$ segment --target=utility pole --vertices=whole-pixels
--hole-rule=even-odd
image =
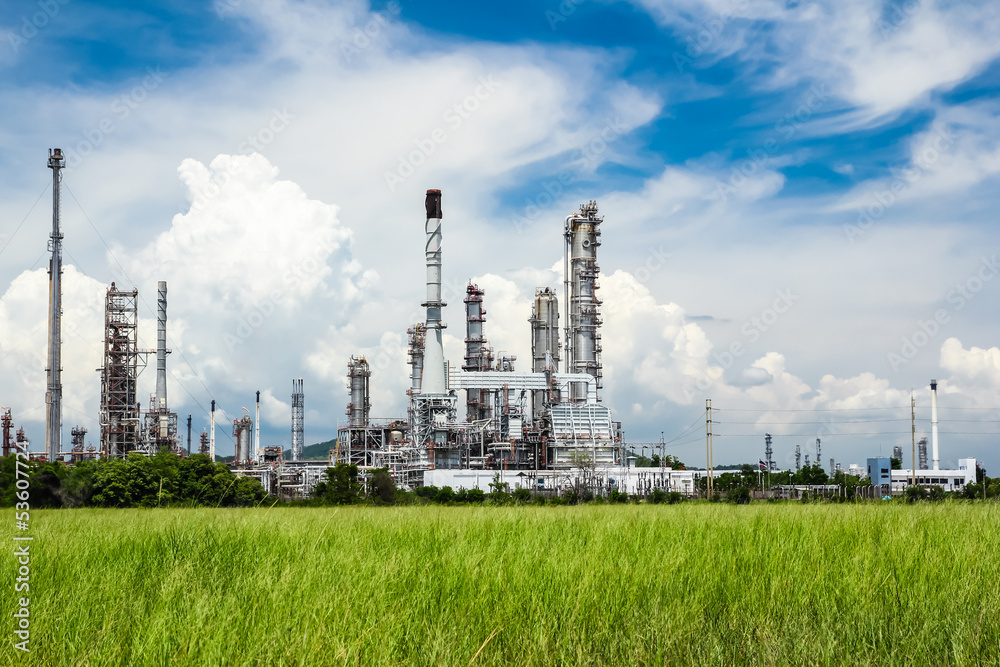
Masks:
[[[61,280],[62,268],[61,261],[63,236],[60,229],[60,194],[61,170],[66,165],[60,148],[49,150],[48,167],[53,171],[53,226],[49,244],[51,255],[49,274],[50,280],[49,307],[50,305],[48,328],[49,338],[46,403],[46,448],[48,461],[55,461],[61,450],[62,387],[61,378]]]
[[[912,450],[911,459],[913,467],[912,474],[912,485],[916,487],[916,471],[917,467],[916,452],[915,429],[915,401],[911,389],[911,446]]]
[[[711,399],[706,399],[706,437],[707,479],[707,496],[710,500],[714,492],[713,471],[713,449],[712,414]]]
[[[192,419],[192,415],[189,414],[187,421],[187,455],[191,457],[191,435]]]

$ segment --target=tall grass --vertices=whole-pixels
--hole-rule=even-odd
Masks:
[[[5,647],[5,663],[48,665],[475,665],[990,664],[1000,663],[1000,507],[946,503],[932,506],[876,505],[618,506],[490,508],[444,507],[48,511],[33,513],[32,653],[24,657]],[[15,599],[12,583],[1,610],[10,619]],[[3,558],[4,572],[17,568],[9,552]]]

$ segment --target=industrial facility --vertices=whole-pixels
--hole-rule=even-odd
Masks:
[[[636,468],[624,442],[622,427],[599,396],[603,385],[599,252],[602,220],[596,201],[585,203],[564,218],[562,311],[555,286],[537,286],[530,309],[524,313],[531,350],[530,369],[518,371],[516,356],[495,353],[488,339],[487,292],[469,281],[464,302],[464,359],[454,364],[444,356],[445,304],[442,293],[443,202],[441,190],[427,190],[424,204],[425,318],[407,328],[409,378],[405,416],[372,418],[371,386],[379,381],[364,356],[351,356],[346,363],[347,394],[346,418],[327,457],[303,461],[305,392],[302,378],[293,379],[291,398],[291,443],[289,461],[281,446],[263,446],[260,435],[260,391],[252,418],[249,408],[231,423],[235,454],[229,465],[237,475],[257,478],[267,492],[288,499],[306,498],[329,466],[345,462],[363,471],[386,468],[400,488],[408,489],[429,485],[484,489],[496,476],[515,487],[555,492],[568,486],[633,493],[657,489],[694,494],[703,473],[712,492],[712,406],[706,401],[707,471]],[[156,349],[140,349],[137,335],[139,292],[110,285],[105,296],[103,362],[100,369],[99,447],[85,445],[86,428],[73,427],[71,450],[62,449],[61,312],[62,236],[60,228],[60,180],[65,163],[61,149],[51,149],[48,164],[53,174],[53,224],[50,243],[46,442],[43,458],[76,462],[91,458],[115,458],[169,451],[185,457],[192,454],[191,415],[187,419],[186,447],[180,437],[177,413],[170,409],[167,394],[167,282],[157,283]],[[975,459],[961,459],[961,471],[939,471],[937,381],[931,381],[932,468],[928,469],[926,439],[920,442],[919,470],[905,473],[913,483],[941,484],[950,489],[975,478]],[[28,450],[23,428],[14,433],[11,411],[2,407],[4,455],[13,447]],[[200,434],[196,451],[216,460],[216,400],[211,401],[209,429]],[[151,356],[155,358],[155,390],[144,411],[136,380]],[[764,469],[776,470],[770,434],[765,434]],[[815,463],[822,461],[821,440],[815,439]],[[795,468],[801,467],[801,449],[795,445]],[[868,469],[882,471],[882,458]],[[893,470],[892,482],[903,474]]]
[[[560,340],[558,295],[550,285],[537,288],[531,311],[525,313],[532,349],[531,370],[522,372],[515,369],[516,357],[495,354],[487,339],[487,294],[478,285],[468,283],[465,301],[465,355],[461,366],[444,358],[442,280],[443,205],[440,190],[426,191],[425,213],[426,319],[408,328],[410,378],[407,415],[396,418],[373,420],[370,415],[371,370],[364,357],[352,357],[347,365],[348,390],[347,423],[339,429],[333,460],[370,468],[388,467],[397,484],[407,488],[435,483],[448,476],[441,471],[534,471],[542,481],[556,473],[597,464],[603,471],[622,465],[623,446],[621,424],[613,420],[610,409],[601,403],[601,327],[597,253],[601,236],[597,202],[591,201],[564,219],[564,331]],[[464,392],[465,406],[460,410],[460,392]]]

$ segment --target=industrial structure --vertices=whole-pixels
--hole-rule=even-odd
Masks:
[[[167,400],[166,367],[166,357],[169,352],[166,347],[167,295],[167,282],[159,281],[157,291],[157,337],[156,360],[156,393],[151,396],[149,409],[145,414],[144,438],[147,449],[153,452],[164,451],[180,452],[180,444],[178,438],[178,419],[177,414],[169,410]]]
[[[465,354],[460,369],[445,361],[443,345],[442,250],[442,198],[440,190],[428,190],[425,200],[425,256],[426,276],[425,321],[407,328],[410,375],[407,417],[374,420],[370,413],[370,368],[363,357],[352,357],[348,364],[348,423],[339,429],[333,460],[368,467],[388,467],[398,484],[409,488],[426,483],[428,472],[443,470],[570,470],[586,463],[610,468],[622,464],[622,430],[598,395],[602,379],[597,250],[600,244],[600,218],[596,202],[590,201],[564,220],[566,278],[564,282],[566,374],[558,371],[565,352],[560,340],[559,298],[551,287],[538,287],[528,318],[532,355],[530,372],[518,372],[514,355],[495,354],[486,336],[486,291],[470,282],[465,290]],[[459,392],[465,392],[464,418],[459,418]]]
[[[598,256],[603,219],[594,200],[565,217],[563,228],[563,295],[550,286],[537,287],[526,319],[531,351],[530,369],[518,371],[516,356],[494,351],[487,336],[487,291],[469,280],[464,295],[464,356],[461,364],[450,364],[444,354],[443,211],[441,190],[427,190],[424,204],[425,318],[407,329],[409,377],[406,415],[394,417],[372,417],[372,368],[364,356],[351,356],[347,364],[347,418],[327,459],[304,461],[304,379],[292,379],[290,461],[279,446],[262,444],[260,391],[256,392],[255,412],[233,420],[235,454],[231,467],[237,475],[257,478],[268,492],[287,498],[305,498],[330,464],[345,462],[366,470],[386,467],[399,486],[409,489],[426,484],[479,487],[497,474],[523,488],[551,490],[571,486],[642,493],[655,488],[694,493],[701,471],[631,468],[621,425],[603,403],[602,327]],[[191,455],[191,415],[187,421],[187,448],[181,448],[177,414],[169,409],[167,384],[167,282],[157,282],[156,349],[138,348],[138,289],[120,289],[112,282],[106,293],[98,447],[86,445],[87,428],[73,426],[70,451],[62,451],[61,290],[63,238],[60,226],[60,184],[65,163],[61,149],[50,149],[48,163],[53,175],[53,217],[50,250],[45,452],[31,455],[51,461],[69,456],[70,462],[162,452]],[[931,466],[928,462],[926,438],[920,440],[918,470],[890,471],[880,459],[869,461],[869,475],[876,469],[891,487],[909,479],[951,490],[975,480],[975,459],[959,459],[959,470],[940,471],[936,379],[931,381]],[[156,359],[155,390],[144,413],[136,388],[139,375],[153,353]],[[29,447],[22,428],[13,436],[11,410],[2,408],[3,454]],[[209,430],[200,434],[197,452],[216,460],[216,400],[211,401]],[[706,400],[707,488],[712,492],[712,406]],[[765,434],[766,469],[776,470],[771,434]],[[822,465],[821,439],[816,438],[815,465]],[[802,450],[795,445],[795,469],[800,470]],[[902,449],[896,446],[892,456],[902,460]],[[830,458],[830,474],[840,469]]]
[[[127,456],[130,452],[150,453],[141,436],[140,406],[137,400],[137,381],[142,353],[137,346],[137,324],[138,290],[125,291],[119,290],[113,282],[106,293],[105,312],[104,362],[101,370],[100,419],[100,450],[103,458]]]
[[[63,236],[60,229],[60,187],[62,176],[61,171],[66,165],[61,149],[57,148],[49,151],[48,167],[52,170],[53,179],[52,184],[53,199],[52,214],[53,223],[49,246],[51,254],[49,273],[49,303],[46,406],[46,445],[47,461],[55,461],[61,450],[62,400],[61,360],[62,272],[62,242]]]
[[[303,381],[300,377],[297,381],[293,379],[292,407],[291,426],[291,455],[293,463],[299,461],[301,457],[304,444],[304,396]]]

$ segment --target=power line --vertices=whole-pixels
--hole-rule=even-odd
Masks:
[[[0,248],[0,257],[13,240],[16,235],[28,218],[44,194],[48,191],[51,186],[50,180],[46,178],[46,184],[42,191],[36,199],[27,213],[15,229],[2,248]]]

